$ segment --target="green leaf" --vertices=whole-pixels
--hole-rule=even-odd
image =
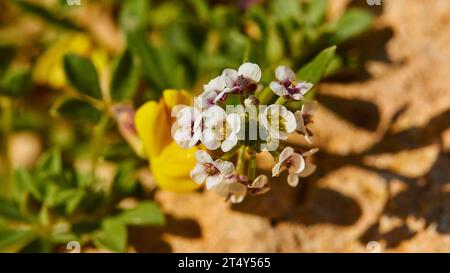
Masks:
[[[138,71],[136,67],[133,63],[133,58],[131,52],[127,49],[118,59],[115,65],[113,72],[111,83],[111,91],[110,93],[112,101],[127,101],[131,100],[137,89],[139,81],[139,75]]]
[[[82,31],[83,29],[72,22],[69,19],[60,17],[54,14],[50,11],[41,6],[33,4],[29,2],[22,0],[12,0],[12,3],[16,4],[20,8],[24,11],[34,15],[46,21],[47,22],[57,26],[71,30]]]
[[[354,8],[347,10],[343,16],[341,16],[335,24],[335,33],[332,39],[332,43],[338,44],[355,37],[366,31],[372,27],[375,17],[373,14],[363,9],[357,8]]]
[[[0,229],[0,252],[14,252],[19,250],[29,243],[34,239],[34,235],[32,231],[28,230],[12,229]]]
[[[106,248],[116,252],[125,252],[126,248],[127,238],[127,229],[125,224],[121,220],[113,218],[107,218],[102,221],[102,227],[100,231],[94,234],[94,238],[93,243],[99,248]]]
[[[0,45],[0,79],[5,72],[12,61],[14,57],[15,53],[15,49],[13,46],[7,45]]]
[[[154,50],[148,43],[146,39],[146,35],[142,32],[135,32],[127,34],[127,41],[131,51],[138,61],[144,78],[148,82],[157,90],[161,90],[167,85],[165,82],[164,77],[162,77],[160,69],[156,62],[156,55]]]
[[[123,4],[119,18],[120,24],[124,31],[128,32],[145,29],[146,25],[148,24],[149,12],[149,1],[145,0],[129,0],[127,1],[123,1]]]
[[[316,86],[326,72],[329,65],[335,56],[336,46],[332,46],[323,50],[310,62],[301,68],[297,73],[297,79],[301,81],[305,81],[313,83]],[[285,102],[285,106],[294,111],[300,109],[302,105],[303,101],[290,101],[286,103]],[[312,99],[314,96],[314,89],[307,93],[306,100]]]
[[[66,54],[64,57],[64,68],[66,76],[70,83],[75,88],[80,92],[86,95],[93,97],[97,99],[101,99],[102,95],[97,72],[93,64],[89,59],[73,54]]]
[[[90,104],[86,102],[75,99],[64,99],[59,101],[55,108],[56,108],[56,115],[75,120],[80,121],[87,121],[92,123],[96,123],[100,120],[101,114],[99,110],[94,107]]]
[[[26,194],[30,193],[36,200],[41,200],[42,196],[37,187],[34,181],[32,176],[28,170],[21,168],[20,168],[16,170],[15,175],[15,184],[14,184],[16,199],[19,200],[23,200],[23,198]]]
[[[140,202],[136,207],[122,212],[116,217],[122,221],[127,224],[132,225],[165,225],[165,219],[163,214],[159,207],[154,203],[150,201]]]
[[[14,221],[27,222],[30,220],[29,219],[22,215],[18,207],[14,204],[5,200],[0,199],[0,217],[1,217]]]
[[[273,0],[275,1],[271,1],[273,12],[277,19],[282,20],[286,20],[294,18],[301,18],[302,16],[302,10],[300,5],[300,1],[296,0]]]
[[[297,78],[298,80],[310,82],[314,84],[317,84],[325,73],[330,62],[333,58],[336,50],[336,46],[332,46],[323,50],[310,62],[301,68],[297,73]]]
[[[309,5],[308,8],[307,14],[309,23],[313,25],[318,25],[324,21],[328,6],[329,2],[328,0],[312,0]]]
[[[5,73],[2,80],[0,89],[3,94],[9,96],[14,97],[18,97],[23,95],[27,93],[31,89],[32,85],[31,71],[27,69],[18,69],[16,70],[10,70]]]
[[[59,148],[56,147],[49,150],[40,157],[38,162],[37,165],[37,169],[38,169],[40,173],[44,174],[47,176],[56,176],[61,174],[62,170],[62,163],[61,152]]]
[[[112,194],[118,197],[122,197],[130,195],[138,189],[139,185],[136,179],[135,175],[135,171],[136,163],[128,161],[120,164],[117,172],[114,178],[112,188]]]

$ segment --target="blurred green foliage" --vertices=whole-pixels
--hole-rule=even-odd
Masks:
[[[243,61],[250,61],[258,64],[264,72],[262,82],[266,87],[272,79],[275,67],[284,63],[297,71],[297,79],[317,83],[324,77],[335,74],[355,63],[347,52],[336,51],[336,47],[351,40],[370,29],[375,16],[363,9],[353,8],[346,10],[341,17],[331,20],[327,19],[328,0],[303,1],[299,0],[235,1],[179,0],[154,1],[144,0],[123,0],[81,1],[81,6],[69,6],[63,0],[47,1],[43,4],[36,1],[10,0],[1,4],[5,11],[0,17],[5,26],[0,29],[0,82],[2,159],[5,163],[0,168],[0,184],[2,188],[0,203],[0,251],[50,252],[74,240],[81,243],[120,252],[127,249],[127,225],[164,225],[164,216],[156,204],[146,199],[135,174],[137,169],[147,163],[136,156],[115,127],[116,118],[112,109],[117,104],[131,104],[136,107],[150,99],[158,99],[164,89],[186,89],[194,93],[200,92],[203,84],[227,67],[237,68]],[[41,136],[46,151],[39,159],[34,167],[14,169],[11,159],[11,134],[23,130],[32,131]],[[92,56],[71,51],[63,52],[61,60],[51,48],[63,36],[69,34],[84,34],[91,40],[95,48],[107,49],[107,64],[100,70]],[[79,14],[88,13],[94,8],[110,19],[112,26],[101,31],[117,29],[123,45],[110,44],[101,37],[118,35],[113,32],[100,35],[95,31],[96,15],[82,21]],[[117,166],[112,183],[105,186],[95,173],[100,161],[108,161]],[[36,63],[47,52],[56,57],[50,63],[62,66],[63,76],[53,71],[36,71]],[[63,87],[35,81],[37,73],[65,77]],[[20,22],[31,20],[40,30],[25,38],[10,34],[30,31]],[[79,157],[88,158],[92,171],[78,170],[75,163]],[[273,93],[267,87],[257,95],[264,104],[273,100]],[[130,209],[119,209],[118,204],[129,196],[136,200],[136,206]],[[8,14],[18,17],[16,25],[6,24],[9,19]],[[298,109],[301,105],[289,102],[290,109]],[[310,100],[315,92],[310,92]]]

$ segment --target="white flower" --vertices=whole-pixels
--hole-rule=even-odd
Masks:
[[[305,168],[305,161],[303,157],[299,154],[294,152],[294,149],[290,147],[286,147],[281,153],[277,162],[272,169],[272,175],[277,176],[283,171],[287,169],[289,173],[287,180],[288,184],[293,187],[296,187],[299,179],[297,174],[301,173]]]
[[[312,142],[312,138],[313,134],[309,128],[307,128],[307,125],[313,122],[312,119],[313,116],[316,111],[317,107],[317,103],[318,102],[314,101],[312,102],[308,102],[303,105],[301,109],[295,113],[295,115],[297,123],[296,129],[300,134],[304,135],[307,141],[311,144]]]
[[[295,74],[291,69],[285,66],[280,66],[276,69],[275,73],[277,81],[270,82],[270,87],[275,94],[286,99],[298,100],[302,100],[305,94],[313,87],[313,83],[303,82],[297,82]]]
[[[306,177],[312,174],[316,170],[316,166],[304,158],[310,157],[318,151],[317,147],[302,154],[295,153],[291,147],[286,147],[280,155],[279,160],[275,165],[272,170],[273,176],[278,176],[283,170],[287,169],[289,173],[288,176],[287,181],[290,186],[295,187],[299,184],[299,177]]]
[[[266,193],[271,189],[268,186],[268,179],[266,175],[259,175],[248,187],[251,193],[255,195],[258,195]]]
[[[240,114],[235,113],[231,113],[233,114],[228,115],[226,119],[226,126],[225,139],[222,144],[221,148],[223,152],[227,152],[229,151],[237,144],[238,140],[238,135],[241,129],[241,123],[242,123]]]
[[[315,164],[311,163],[309,159],[308,158],[315,154],[320,149],[316,148],[313,148],[306,152],[302,153],[302,156],[305,160],[305,165],[304,169],[300,172],[296,174],[297,176],[297,178],[293,177],[291,179],[292,185],[290,184],[291,186],[295,185],[295,187],[298,183],[299,177],[303,177],[302,178],[310,176],[313,172],[314,173],[317,167]]]
[[[173,113],[176,117],[176,122],[172,126],[171,132],[173,138],[178,145],[183,148],[189,148],[195,146],[201,138],[201,130],[202,116],[199,110],[193,107],[187,106],[181,106],[175,108]]]
[[[201,141],[207,149],[211,150],[215,150],[220,147],[226,130],[226,113],[221,107],[217,106],[212,106],[204,112],[203,117],[203,124],[204,128],[203,129]]]
[[[238,134],[240,130],[241,126],[241,119],[239,115],[235,113],[233,113],[227,116],[225,111],[221,107],[217,106],[213,106],[204,112],[203,117],[203,130],[201,140],[205,147],[210,150],[214,150],[221,147],[222,151],[226,152],[230,150],[237,144],[238,140]]]
[[[281,105],[277,104],[273,104],[266,108],[260,116],[260,122],[262,126],[268,130],[270,137],[277,139],[287,139],[287,134],[293,132],[296,127],[296,122],[294,114],[285,107]]]
[[[225,88],[225,82],[222,77],[223,76],[217,76],[217,77],[211,80],[210,80],[208,84],[204,85],[204,90],[205,92],[212,91],[217,93],[217,94],[224,90]]]
[[[198,108],[202,109],[206,109],[216,104],[216,98],[220,92],[221,93],[225,88],[225,83],[222,77],[220,76],[219,76],[215,78],[211,80],[210,80],[208,84],[204,85],[204,92],[198,96],[195,100],[195,104]]]
[[[245,91],[249,92],[253,92],[257,89],[257,84],[261,78],[261,70],[257,64],[251,63],[244,63],[239,67],[238,71],[231,69],[225,69],[221,76],[225,84],[225,88],[217,97],[215,101],[216,102],[225,100],[228,93],[242,94]]]
[[[217,93],[213,91],[205,91],[197,97],[195,99],[195,106],[200,109],[207,109],[215,105],[216,105],[215,100],[217,96]]]
[[[213,190],[219,195],[223,196],[232,203],[236,204],[237,203],[241,203],[244,199],[247,193],[247,189],[246,186],[241,183],[236,179],[229,179],[215,187],[214,188]]]
[[[201,184],[205,183],[207,189],[211,189],[217,186],[223,182],[228,178],[232,176],[235,170],[233,163],[219,159],[213,160],[211,156],[205,151],[200,150],[195,153],[195,156],[198,162],[195,167],[190,173],[191,178],[197,183]]]

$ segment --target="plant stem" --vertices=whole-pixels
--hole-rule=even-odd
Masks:
[[[247,173],[248,177],[250,183],[251,182],[255,179],[256,169],[256,154],[254,152],[250,152],[251,156],[248,165]]]
[[[11,161],[10,146],[10,142],[12,126],[12,102],[10,98],[6,97],[0,97],[0,103],[2,112],[1,123],[1,128],[3,139],[2,146],[4,154],[5,162],[4,167],[6,176],[3,193],[6,198],[8,198],[11,192],[12,185],[13,181],[13,169],[12,171],[13,166]]]
[[[242,146],[239,148],[237,162],[236,167],[236,171],[238,175],[242,175],[244,174],[245,164],[245,153],[246,147],[244,146]]]
[[[109,115],[107,111],[104,111],[99,122],[97,124],[93,130],[93,135],[91,145],[92,152],[91,157],[92,174],[94,178],[95,176],[96,170],[98,162],[98,158],[100,153],[103,146],[103,140],[109,121]]]
[[[279,104],[282,105],[286,102],[284,98],[283,97],[279,97],[275,103],[275,104]]]

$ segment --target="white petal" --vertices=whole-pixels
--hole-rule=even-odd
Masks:
[[[287,168],[280,162],[279,162],[275,164],[272,169],[272,176],[274,177],[278,176],[281,172],[285,170]]]
[[[207,91],[212,91],[217,93],[222,91],[225,87],[225,83],[224,79],[220,76],[218,76],[210,81],[207,85],[204,86],[204,90]]]
[[[171,116],[173,117],[177,117],[178,116],[178,112],[182,110],[184,108],[188,106],[185,105],[177,105],[173,107],[171,112]]]
[[[299,178],[297,174],[290,173],[287,178],[287,180],[288,184],[292,187],[296,187],[297,186],[299,182]]]
[[[199,150],[195,152],[195,156],[198,162],[203,163],[213,163],[212,157],[206,152],[202,150]]]
[[[177,123],[181,125],[179,126],[186,126],[190,127],[191,125],[192,120],[195,120],[195,112],[193,108],[191,107],[183,107],[177,111],[176,120]]]
[[[299,110],[295,112],[295,116],[297,125],[296,126],[296,130],[297,130],[304,134],[306,132],[306,128],[305,128],[303,115],[302,111]]]
[[[233,88],[239,76],[239,72],[233,69],[224,69],[222,73],[222,78],[224,82],[226,87],[231,88]]]
[[[280,81],[281,82],[283,82],[291,80],[295,80],[295,73],[289,68],[285,66],[278,66],[275,72],[276,79]]]
[[[221,136],[217,134],[217,133],[215,130],[207,129],[203,131],[201,141],[204,146],[209,150],[215,150],[221,146]]]
[[[240,203],[244,200],[246,193],[247,192],[245,192],[238,194],[236,193],[231,195],[229,200],[232,204],[236,204]]]
[[[240,183],[232,183],[234,184],[230,184],[228,189],[231,194],[230,198],[230,202],[234,204],[239,203],[241,203],[244,199],[247,192],[247,190],[245,186]]]
[[[214,100],[214,103],[216,103],[220,101],[225,96],[229,93],[230,93],[234,90],[231,88],[225,88],[223,91],[218,94]]]
[[[221,175],[215,175],[213,176],[209,176],[206,178],[206,182],[205,184],[207,189],[209,190],[215,187],[223,182],[223,176]]]
[[[279,162],[282,163],[287,159],[293,154],[294,154],[294,149],[292,147],[288,146],[287,147],[286,146],[280,154],[278,163]]]
[[[293,153],[290,157],[291,163],[292,164],[289,168],[289,172],[292,173],[299,173],[303,171],[305,167],[305,161],[303,157],[297,153]]]
[[[236,134],[240,131],[241,125],[241,117],[240,115],[236,113],[232,113],[226,117],[227,125],[227,132],[229,128],[230,133],[232,133]]]
[[[303,96],[304,95],[313,87],[313,84],[311,83],[306,82],[302,82],[298,84],[297,87],[300,88],[300,92]]]
[[[291,111],[287,110],[286,114],[284,115],[285,123],[286,132],[289,133],[293,132],[296,128],[297,127],[296,120],[294,115]]]
[[[175,132],[172,135],[173,138],[176,143],[181,147],[185,149],[193,147],[196,144],[192,145],[191,144],[192,139],[191,135],[191,131],[188,129],[180,128],[176,128]]]
[[[213,106],[204,112],[203,117],[204,126],[207,128],[212,128],[210,129],[217,127],[221,128],[226,118],[226,113],[221,107],[217,106]]]
[[[314,148],[310,149],[310,150],[303,153],[302,156],[304,157],[308,157],[313,155],[319,151],[319,149],[317,148]]]
[[[278,82],[272,81],[270,84],[270,88],[276,95],[280,96],[284,96],[289,94],[288,90],[283,85]]]
[[[238,74],[243,76],[244,78],[249,79],[254,83],[256,83],[260,81],[261,77],[261,70],[257,64],[251,63],[245,63],[241,65],[238,70]]]
[[[205,168],[203,164],[199,163],[198,163],[190,173],[190,177],[198,184],[203,184],[207,176],[207,175],[205,172]]]
[[[301,177],[305,177],[309,176],[314,173],[317,167],[317,166],[307,161],[303,170],[303,171],[298,174]]]
[[[224,178],[226,178],[230,176],[234,173],[235,169],[234,164],[231,162],[218,159],[212,164],[220,171]]]
[[[267,115],[264,110],[264,112],[259,115],[259,125],[266,129],[267,130],[269,130]]]
[[[251,188],[255,188],[259,189],[264,187],[268,182],[268,179],[266,175],[259,175],[252,183],[250,187]]]
[[[291,99],[296,101],[303,100],[304,98],[302,94],[298,93],[290,95],[290,97]]]
[[[196,144],[200,141],[202,134],[203,133],[199,130],[195,130],[189,142],[189,147],[194,147],[192,146],[198,145]]]
[[[215,105],[215,100],[217,96],[217,93],[214,91],[204,91],[200,96],[195,98],[195,106],[201,109],[207,109],[210,107]]]
[[[223,152],[227,152],[229,151],[237,144],[238,140],[236,136],[235,135],[231,135],[224,140],[221,145],[221,148]]]

